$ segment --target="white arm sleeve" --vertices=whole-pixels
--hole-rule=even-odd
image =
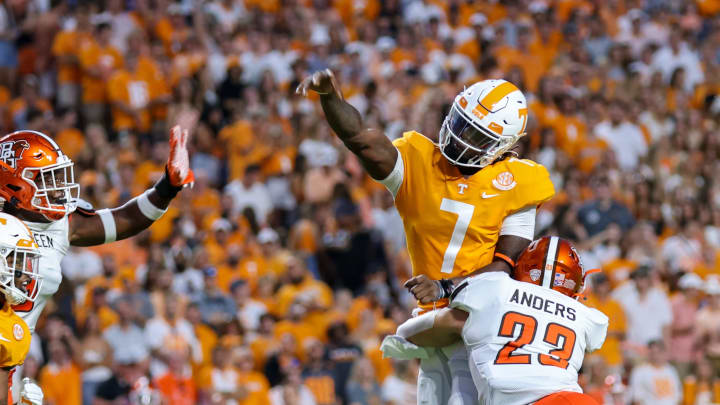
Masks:
[[[536,213],[536,206],[530,206],[505,217],[501,226],[500,235],[511,235],[521,237],[530,240],[534,239]]]
[[[404,163],[400,152],[398,151],[397,155],[397,159],[394,167],[390,174],[384,179],[378,181],[386,187],[392,194],[394,199],[395,198],[403,181],[404,177]]]

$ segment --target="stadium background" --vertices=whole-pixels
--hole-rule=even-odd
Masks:
[[[485,78],[505,78],[517,84],[529,98],[531,117],[520,153],[547,166],[559,194],[538,211],[538,234],[557,234],[576,241],[587,268],[602,267],[605,276],[595,276],[588,302],[611,317],[609,337],[600,353],[587,357],[580,383],[603,404],[700,404],[720,402],[720,260],[720,131],[720,0],[515,0],[501,1],[443,0],[111,0],[101,1],[5,0],[0,3],[0,123],[4,132],[24,127],[50,133],[75,162],[83,198],[97,207],[118,206],[150,186],[163,173],[169,126],[179,121],[192,124],[191,160],[197,179],[194,189],[183,191],[165,216],[147,232],[133,239],[91,249],[73,249],[63,262],[64,282],[39,327],[24,372],[40,382],[48,403],[57,405],[126,397],[128,390],[147,392],[137,377],[149,375],[152,390],[168,404],[413,404],[418,364],[382,359],[377,349],[382,338],[407,317],[415,302],[400,286],[411,275],[401,224],[388,191],[365,176],[359,164],[332,135],[315,100],[294,95],[295,86],[309,73],[329,67],[336,72],[346,97],[373,126],[382,127],[391,139],[412,128],[435,137],[453,97],[466,84]],[[648,351],[647,342],[662,340],[667,350]]]

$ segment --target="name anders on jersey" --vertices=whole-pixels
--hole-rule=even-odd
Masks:
[[[575,309],[542,297],[523,291],[518,288],[513,293],[508,301],[509,302],[524,306],[538,311],[542,311],[555,316],[559,316],[565,319],[572,321],[576,321],[576,313]]]
[[[47,235],[35,232],[33,234],[35,241],[39,247],[44,248],[54,248],[54,242],[53,238]]]

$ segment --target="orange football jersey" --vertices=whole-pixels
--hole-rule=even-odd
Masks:
[[[550,199],[555,192],[547,170],[542,166],[530,160],[511,158],[504,159],[487,166],[468,178],[461,175],[457,168],[449,163],[430,139],[415,131],[411,131],[393,142],[402,156],[404,169],[403,180],[395,199],[396,206],[403,220],[414,275],[423,274],[433,279],[449,278],[466,275],[492,262],[495,247],[504,218],[526,207],[536,206]]]
[[[0,367],[7,368],[23,364],[24,360],[27,355],[30,345],[31,335],[25,322],[18,316],[15,313],[7,302],[0,311]]]

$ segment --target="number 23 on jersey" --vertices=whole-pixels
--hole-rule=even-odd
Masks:
[[[537,337],[538,322],[534,317],[517,312],[509,311],[503,316],[498,334],[501,337],[513,338],[515,330],[519,327],[520,331],[519,336],[505,344],[499,351],[494,363],[498,365],[523,364],[532,364],[535,356],[530,354],[517,354],[516,351],[524,346],[532,343]],[[543,333],[542,341],[556,348],[552,350],[547,354],[537,353],[537,361],[540,365],[567,368],[575,346],[576,335],[573,330],[565,326],[553,322],[548,324]]]

